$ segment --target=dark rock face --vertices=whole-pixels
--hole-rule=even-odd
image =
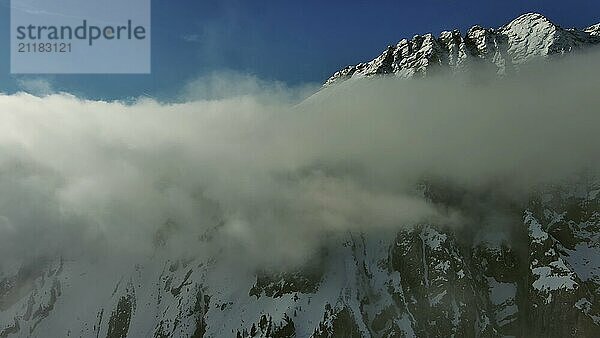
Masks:
[[[399,233],[391,255],[393,269],[399,272],[404,299],[407,307],[415,321],[415,334],[420,335],[428,335],[439,336],[453,334],[467,337],[490,331],[490,327],[486,325],[479,328],[479,332],[473,330],[476,323],[487,323],[488,317],[485,304],[481,304],[481,287],[473,274],[469,265],[453,237],[430,226],[424,226],[412,231],[403,231]]]
[[[122,338],[127,337],[130,323],[132,315],[135,309],[135,295],[127,295],[121,297],[116,307],[111,314],[108,324],[108,329],[107,338]]]
[[[346,308],[342,308],[336,311],[332,309],[328,303],[325,308],[325,313],[322,321],[312,336],[316,338],[333,337],[337,338],[348,337],[360,337],[361,333],[350,311]]]
[[[320,284],[326,271],[324,270],[323,261],[326,257],[324,253],[323,255],[309,261],[301,268],[294,271],[288,271],[284,272],[276,271],[261,271],[257,273],[256,282],[249,291],[249,296],[254,296],[258,299],[263,295],[273,298],[281,297],[286,294],[302,293],[307,294],[317,292]]]

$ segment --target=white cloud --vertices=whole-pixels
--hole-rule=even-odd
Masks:
[[[17,80],[17,84],[21,90],[34,95],[39,96],[46,96],[55,92],[51,83],[49,80],[41,78],[21,78]]]
[[[386,231],[425,220],[451,224],[460,223],[461,217],[457,210],[439,210],[416,193],[415,186],[424,178],[438,178],[468,190],[494,190],[518,201],[535,185],[562,181],[584,169],[597,170],[600,157],[597,141],[600,99],[595,86],[600,70],[594,57],[582,57],[575,62],[557,63],[553,70],[534,70],[516,79],[507,79],[482,85],[457,84],[453,78],[411,82],[389,79],[353,81],[322,91],[297,106],[288,99],[299,96],[296,91],[246,79],[247,83],[224,80],[206,88],[197,82],[192,88],[205,88],[212,99],[165,105],[148,99],[129,106],[118,102],[85,101],[65,94],[37,97],[25,94],[0,96],[0,220],[0,258],[9,259],[35,254],[62,252],[93,252],[103,245],[120,254],[135,254],[151,250],[156,231],[169,221],[177,223],[179,247],[197,250],[221,249],[244,259],[293,261],[321,245],[328,235],[347,230]],[[211,247],[197,245],[198,236],[222,223]]]

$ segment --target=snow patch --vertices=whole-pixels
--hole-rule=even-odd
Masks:
[[[542,226],[533,215],[533,213],[529,210],[525,210],[524,222],[528,227],[529,235],[533,242],[540,244],[548,239],[548,233],[542,229]]]
[[[553,261],[547,266],[536,267],[532,269],[532,274],[537,277],[532,286],[539,291],[548,292],[561,289],[568,290],[573,290],[579,285],[575,280],[575,275],[565,264],[562,258],[559,257],[557,261]]]

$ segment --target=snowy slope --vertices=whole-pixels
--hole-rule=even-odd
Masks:
[[[575,332],[580,336],[596,336],[600,331],[600,247],[598,237],[600,226],[600,184],[549,189],[534,196],[520,214],[522,221],[504,232],[488,233],[485,226],[475,229],[453,229],[427,224],[401,230],[394,236],[384,234],[367,236],[360,233],[341,234],[321,253],[302,268],[294,271],[241,271],[228,262],[217,258],[169,257],[163,247],[157,247],[153,257],[140,257],[135,263],[114,261],[109,262],[67,261],[60,259],[38,260],[34,266],[24,266],[14,274],[8,273],[0,283],[0,337],[57,337],[70,336],[93,337],[225,337],[229,336],[280,337],[298,337],[495,336],[564,336]],[[476,235],[467,240],[463,231],[473,231]],[[452,198],[435,202],[453,203]],[[525,243],[525,252],[518,244]]]

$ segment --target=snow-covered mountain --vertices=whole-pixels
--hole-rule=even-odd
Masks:
[[[523,209],[514,208],[515,223],[503,231],[480,224],[458,230],[427,224],[399,231],[395,237],[347,233],[302,268],[292,272],[264,271],[243,274],[217,259],[168,256],[163,245],[169,246],[168,238],[158,241],[154,257],[139,258],[135,264],[49,259],[2,272],[0,286],[0,337],[203,337],[392,337],[451,336],[598,337],[600,328],[600,183],[546,191],[534,195]],[[472,197],[450,189],[430,189],[424,193],[438,203],[461,204]]]
[[[485,67],[500,75],[507,74],[518,70],[519,66],[535,59],[564,54],[594,45],[600,44],[600,23],[581,30],[561,28],[542,15],[535,13],[528,13],[518,17],[506,25],[497,29],[473,26],[464,35],[458,30],[444,31],[437,37],[430,33],[423,35],[416,35],[411,40],[403,39],[393,46],[388,46],[384,52],[370,62],[349,66],[333,74],[324,84],[329,85],[349,79],[382,74],[392,74],[404,78],[422,77],[428,74],[437,74],[447,72],[459,72],[475,67]]]
[[[239,268],[221,256],[207,257],[173,255],[171,237],[177,226],[169,221],[154,235],[154,254],[123,260],[94,261],[61,257],[41,257],[37,260],[0,267],[0,337],[423,337],[491,337],[510,336],[533,337],[600,337],[600,181],[583,177],[563,186],[531,192],[529,200],[519,204],[480,192],[470,192],[438,182],[429,182],[418,188],[427,200],[442,207],[455,207],[479,222],[451,228],[440,224],[399,225],[397,234],[349,232],[332,235],[330,242],[301,267],[291,270],[263,269],[258,271]],[[395,74],[401,77],[423,76],[436,69],[455,71],[479,62],[491,65],[496,72],[506,74],[535,58],[566,53],[600,42],[600,24],[579,31],[560,28],[539,14],[525,14],[500,29],[471,28],[464,37],[458,32],[443,32],[438,39],[430,34],[400,41],[371,62],[346,68],[328,79],[327,86],[346,79],[381,74]],[[509,219],[494,227],[485,215],[493,207]],[[222,228],[217,224],[211,231],[196,235],[200,247]]]

